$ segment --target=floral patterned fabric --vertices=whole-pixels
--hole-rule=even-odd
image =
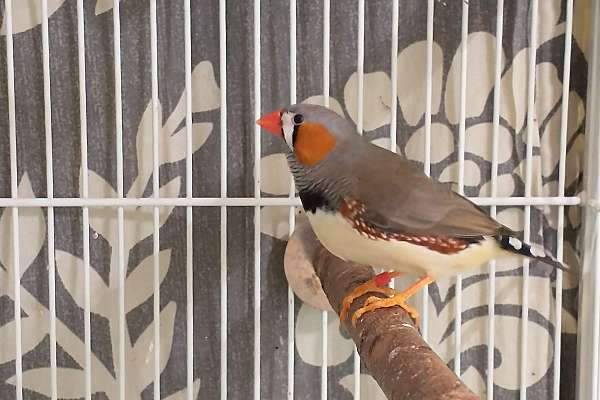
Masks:
[[[467,79],[464,186],[467,196],[491,196],[493,90],[501,90],[497,197],[525,195],[530,1],[505,2],[501,84],[495,89],[496,2],[469,1],[469,39],[461,44],[460,26],[462,1],[435,1],[432,90],[431,175],[442,181],[458,183],[461,46],[467,47]],[[154,343],[153,300],[153,210],[143,208],[125,208],[124,221],[126,399],[153,399],[155,345],[160,347],[161,399],[186,399],[186,208],[160,208],[160,343]],[[227,390],[229,399],[252,399],[253,385],[254,208],[227,209],[227,305],[220,298],[220,208],[198,207],[193,209],[194,259],[194,398],[220,398],[220,309],[227,306]],[[365,10],[364,136],[379,146],[390,148],[391,61],[398,66],[397,151],[415,162],[424,161],[426,84],[426,6],[422,0],[400,0],[399,53],[390,58],[392,1],[368,1]],[[496,265],[494,372],[494,398],[516,399],[521,384],[521,324],[527,324],[528,362],[524,373],[529,399],[547,399],[552,395],[554,362],[556,274],[541,264],[530,264],[528,322],[521,321],[522,265],[504,262]],[[125,198],[152,197],[152,127],[149,1],[121,0],[120,4]],[[85,1],[85,29],[89,198],[117,197],[112,0]],[[13,17],[19,198],[47,197],[40,1],[13,0]],[[55,198],[82,196],[76,1],[48,0]],[[536,74],[531,192],[533,196],[558,196],[566,1],[539,1],[536,53]],[[193,196],[220,197],[220,105],[218,0],[193,0],[192,9]],[[118,309],[119,239],[116,208],[91,208],[90,213],[92,380],[93,399],[118,399],[119,314]],[[85,395],[84,294],[82,210],[77,208],[55,208],[58,398],[81,398]],[[228,1],[227,6],[227,196],[254,197],[253,3]],[[51,395],[46,208],[20,209],[21,321],[25,398],[44,399]],[[185,197],[184,1],[158,1],[160,197]],[[287,398],[287,287],[282,262],[289,231],[287,206],[261,208],[261,396],[265,399]],[[576,195],[582,186],[589,0],[576,0],[569,89],[565,194]],[[486,393],[489,273],[484,268],[462,276],[461,378],[477,393]],[[351,0],[331,1],[330,108],[357,122],[357,3]],[[261,111],[266,112],[289,103],[289,2],[261,1]],[[15,333],[11,211],[0,209],[0,399],[15,399]],[[308,0],[297,4],[297,101],[322,104],[322,1]],[[320,311],[295,299],[295,399],[319,399],[322,333]],[[428,342],[451,367],[454,363],[456,280],[439,281],[428,288]],[[354,345],[340,329],[336,315],[328,315],[328,392],[331,399],[352,399]],[[561,399],[573,398],[576,342],[577,281],[565,274],[561,320]],[[290,185],[283,144],[266,135],[261,138],[261,189],[263,197],[288,196]],[[531,207],[531,239],[557,254],[558,207]],[[9,123],[6,79],[0,79],[0,197],[10,197]],[[580,209],[565,206],[563,255],[567,263],[577,266]],[[497,207],[497,219],[521,233],[524,229],[525,207]],[[385,399],[379,388],[363,367],[361,390],[363,399]],[[7,74],[4,3],[0,0],[0,77]]]

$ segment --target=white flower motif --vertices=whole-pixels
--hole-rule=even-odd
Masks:
[[[365,374],[360,374],[360,398],[363,398],[371,400],[387,400],[387,398],[377,383],[371,375]],[[354,375],[348,375],[340,379],[340,384],[353,395],[354,393]]]
[[[114,0],[97,0],[95,8],[95,15],[99,15],[103,13],[107,12],[113,9],[114,5]],[[120,2],[122,0],[116,0]]]
[[[42,15],[41,2],[38,0],[6,0],[8,1],[12,1],[12,30],[13,34],[24,32],[33,28],[41,24],[42,20]],[[48,16],[51,16],[58,10],[65,0],[47,0],[48,12]],[[2,25],[0,28],[0,36],[6,35],[6,21],[3,21]],[[6,15],[5,10],[2,15]]]
[[[297,317],[295,338],[297,350],[302,360],[307,363],[314,366],[320,366],[322,358],[321,347],[322,335],[321,328],[321,315],[322,311],[316,309],[306,303],[302,303]],[[329,312],[327,329],[328,347],[327,362],[329,366],[337,365],[347,360],[353,354],[354,344],[352,340],[343,337],[340,332],[340,328],[339,319],[335,313]]]
[[[383,72],[364,73],[364,95],[363,100],[364,104],[363,115],[363,129],[366,131],[374,130],[390,123],[391,115],[390,111],[391,103],[391,92],[389,89],[391,86],[391,81],[387,74]],[[355,124],[358,124],[358,76],[356,72],[349,77],[344,89],[344,98],[346,109],[348,114]]]

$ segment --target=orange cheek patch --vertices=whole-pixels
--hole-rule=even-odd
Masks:
[[[299,162],[308,167],[312,167],[326,157],[335,146],[336,142],[335,138],[323,125],[315,123],[309,123],[307,122],[297,127],[296,140],[294,146],[296,156]]]

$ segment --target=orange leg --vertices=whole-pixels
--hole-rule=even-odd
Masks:
[[[398,306],[405,310],[415,321],[416,325],[419,326],[419,314],[414,308],[407,304],[407,300],[421,289],[434,281],[431,277],[425,276],[402,292],[394,295],[392,297],[383,299],[372,296],[365,302],[364,306],[357,310],[354,314],[352,320],[354,327],[359,318],[366,313],[380,308],[384,308]]]
[[[391,296],[395,293],[394,290],[385,286],[394,278],[401,274],[397,272],[384,272],[379,274],[372,279],[357,287],[348,295],[344,298],[341,311],[340,312],[340,320],[344,321],[347,317],[350,308],[354,300],[369,292],[383,293],[387,296]]]

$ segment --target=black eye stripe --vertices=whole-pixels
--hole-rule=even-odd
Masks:
[[[297,140],[298,125],[294,125],[292,135],[292,146],[295,146],[296,138]]]

